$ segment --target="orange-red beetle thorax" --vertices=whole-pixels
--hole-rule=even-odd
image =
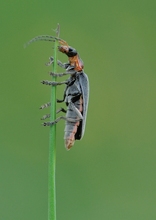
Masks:
[[[83,62],[80,58],[79,55],[76,55],[72,57],[69,57],[69,61],[71,66],[74,66],[76,71],[82,71],[82,70],[84,67]]]

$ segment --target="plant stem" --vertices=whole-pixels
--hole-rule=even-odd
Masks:
[[[49,151],[49,160],[48,183],[48,220],[56,220],[56,186],[55,182],[56,170],[56,125],[52,125],[54,126],[50,126],[50,132]],[[56,118],[56,86],[52,86],[51,91],[51,98],[50,121],[54,121]],[[54,55],[53,72],[56,73],[57,69],[57,59],[58,41],[56,40],[54,44]],[[59,25],[58,23],[57,32],[57,37],[59,37]],[[52,81],[56,81],[56,77],[52,76]]]

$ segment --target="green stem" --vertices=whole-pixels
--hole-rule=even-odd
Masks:
[[[54,126],[50,126],[50,132],[49,151],[49,166],[48,179],[49,177],[48,184],[48,220],[56,220],[56,186],[55,182],[56,170],[56,125],[52,125]],[[56,118],[56,86],[52,86],[51,91],[51,108],[50,112],[51,118],[50,116],[50,121],[54,121]],[[57,55],[58,45],[58,41],[56,40],[54,44],[54,55],[53,72],[56,73],[57,71]],[[59,37],[59,26],[58,24],[57,31],[57,37]],[[52,76],[52,81],[56,81],[56,77]]]

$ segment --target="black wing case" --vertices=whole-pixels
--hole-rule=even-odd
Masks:
[[[82,139],[83,135],[84,135],[86,122],[87,114],[88,107],[89,97],[89,82],[88,77],[83,71],[79,76],[79,81],[82,93],[83,99],[83,114],[82,127],[80,136],[81,138],[79,139]]]

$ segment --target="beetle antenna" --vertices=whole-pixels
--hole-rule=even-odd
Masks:
[[[56,37],[48,35],[39,35],[41,36],[37,36],[32,39],[25,44],[24,47],[26,47],[30,44],[36,41],[50,41],[55,42],[55,40],[58,40]]]
[[[63,46],[65,46],[69,47],[69,46],[66,41],[65,41],[61,39],[59,39],[59,43]]]
[[[25,44],[24,46],[25,48],[30,44],[36,41],[48,41],[55,42],[57,39],[61,45],[63,45],[68,46],[67,42],[63,40],[63,39],[48,35],[39,35],[41,36],[37,36],[32,39]]]

